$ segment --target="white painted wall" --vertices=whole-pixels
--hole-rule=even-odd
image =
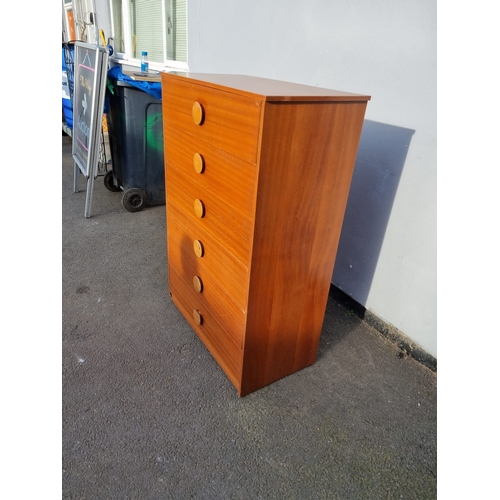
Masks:
[[[434,0],[356,0],[273,0],[189,0],[189,67],[192,72],[239,73],[271,78],[372,95],[369,103],[332,282],[376,315],[399,329],[431,354],[437,357],[436,306],[436,4]]]
[[[433,356],[437,355],[436,307],[436,2],[432,0],[306,0],[188,0],[188,59],[190,71],[197,72],[246,74],[371,95],[369,102],[332,282],[372,312],[404,333]]]

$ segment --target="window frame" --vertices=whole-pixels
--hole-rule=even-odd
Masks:
[[[188,6],[189,0],[186,0],[186,62],[167,59],[168,52],[167,49],[167,15],[165,1],[162,1],[162,13],[163,47],[165,56],[163,63],[149,60],[149,68],[155,70],[164,70],[165,68],[189,71],[188,60],[189,62],[188,37]],[[126,6],[122,9],[123,15],[123,31],[127,34],[124,39],[125,52],[114,52],[111,59],[119,63],[140,67],[141,60],[130,55],[133,53],[132,47],[131,24],[129,4],[129,0],[120,0],[122,6]],[[115,23],[113,11],[113,0],[108,0],[111,29],[113,40],[115,37]]]

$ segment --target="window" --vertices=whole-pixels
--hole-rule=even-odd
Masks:
[[[129,59],[140,60],[142,51],[147,51],[150,67],[159,66],[169,66],[183,69],[187,69],[187,0],[111,0],[111,14],[114,33],[114,46],[116,55]]]

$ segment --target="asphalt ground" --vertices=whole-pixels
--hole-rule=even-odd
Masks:
[[[128,212],[121,203],[121,194],[107,190],[100,175],[95,181],[90,218],[84,218],[86,180],[80,175],[78,194],[73,192],[73,163],[70,137],[62,135],[62,499],[300,499],[437,499],[437,374],[405,353],[338,301],[329,299],[316,364],[239,399],[233,386],[169,298],[165,206],[148,207],[137,213]]]

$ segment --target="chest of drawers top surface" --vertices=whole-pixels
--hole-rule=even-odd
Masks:
[[[191,80],[195,83],[209,87],[234,93],[238,93],[255,97],[259,97],[266,101],[273,102],[300,101],[366,101],[370,100],[370,96],[300,84],[258,77],[242,75],[212,74],[181,72],[162,73],[162,82],[166,77],[179,78],[186,80]]]

